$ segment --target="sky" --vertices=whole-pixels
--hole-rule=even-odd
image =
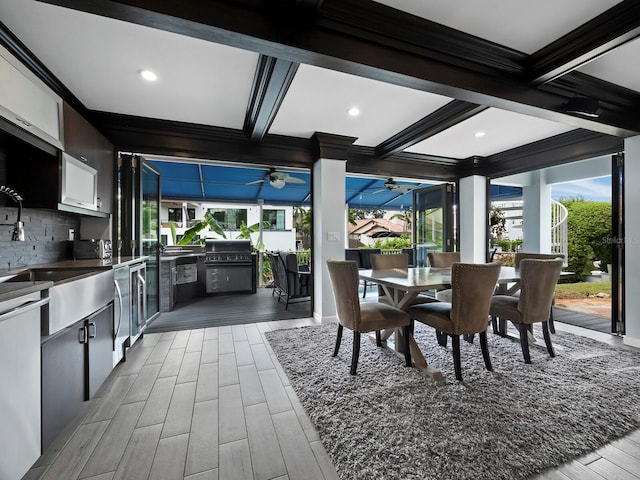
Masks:
[[[556,184],[552,185],[552,198],[556,200],[561,197],[567,198],[581,196],[586,200],[611,202],[611,176],[603,177],[586,180]]]

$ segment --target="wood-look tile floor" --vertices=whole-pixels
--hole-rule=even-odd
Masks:
[[[312,318],[148,334],[130,349],[127,361],[118,365],[97,395],[58,438],[25,476],[23,480],[128,479],[232,480],[236,479],[321,480],[338,479],[336,471],[263,334],[267,330],[313,324]],[[536,476],[536,480],[640,479],[640,430],[572,462]],[[557,323],[556,328],[585,334],[616,345],[620,344],[619,338]]]

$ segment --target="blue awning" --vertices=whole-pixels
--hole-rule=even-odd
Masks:
[[[220,203],[258,204],[258,199],[269,205],[311,206],[311,193],[310,174],[305,172],[288,172],[290,176],[304,181],[304,183],[295,183],[287,182],[283,188],[275,188],[267,181],[263,181],[269,172],[268,168],[255,168],[150,160],[150,163],[161,173],[161,199],[166,200]],[[351,208],[365,209],[406,210],[412,207],[412,195],[411,190],[405,193],[386,189],[384,185],[387,180],[357,177],[346,177],[346,202]],[[522,197],[522,188],[492,185],[491,195],[493,200]],[[397,181],[398,185],[405,185],[415,188],[430,186],[432,184],[424,183]]]

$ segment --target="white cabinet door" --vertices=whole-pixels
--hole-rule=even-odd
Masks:
[[[41,294],[38,292],[5,302],[0,302],[0,384],[2,391],[0,399],[0,479],[17,479],[23,476],[41,454],[41,412],[40,401],[41,395],[40,372],[40,327],[41,315],[39,303]]]
[[[48,91],[44,85],[39,85],[38,78],[30,78],[29,72],[4,50],[0,47],[0,96],[0,114],[8,120],[29,132],[58,147],[62,147],[60,139],[60,120],[61,102],[53,93]]]

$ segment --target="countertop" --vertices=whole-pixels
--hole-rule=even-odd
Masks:
[[[193,252],[187,252],[181,253],[175,252],[177,253],[164,254],[160,256],[160,260],[161,262],[166,261],[170,261],[178,259],[178,258],[193,257],[205,256],[204,252],[197,253]]]
[[[70,269],[105,270],[118,268],[148,260],[149,256],[131,256],[129,257],[115,257],[110,260],[101,260],[97,259],[83,260],[68,260],[59,262],[44,264],[36,264],[13,269],[0,271],[0,276],[5,276],[19,273],[31,269]],[[0,302],[14,299],[24,295],[52,288],[54,284],[50,281],[34,281],[32,282],[8,282],[0,283]]]

